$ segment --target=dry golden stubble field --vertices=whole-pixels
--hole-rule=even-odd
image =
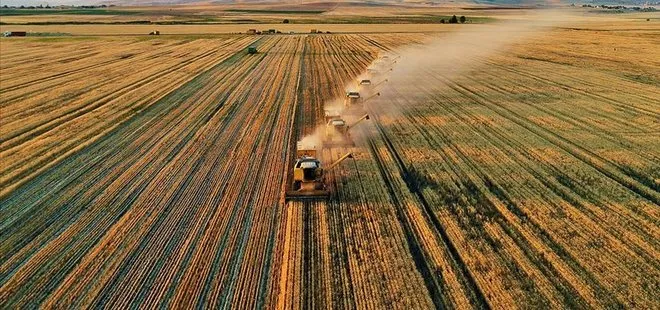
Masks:
[[[11,306],[186,306],[387,308],[472,307],[654,307],[659,275],[658,144],[660,44],[656,25],[623,19],[615,26],[608,20],[563,28],[518,41],[486,58],[437,52],[458,65],[470,57],[480,65],[464,70],[432,66],[412,72],[405,70],[407,47],[441,41],[452,33],[248,36],[143,38],[139,37],[28,38],[2,39],[1,78],[3,193],[0,202],[0,298]],[[357,147],[325,149],[323,158],[336,158],[349,149],[357,154],[355,160],[345,162],[330,177],[333,193],[329,201],[312,203],[284,202],[282,198],[296,140],[314,132],[322,122],[323,106],[340,97],[378,56],[386,53],[402,57],[381,89],[382,95],[368,107],[373,118],[356,133]],[[261,53],[248,57],[244,47],[256,43]]]

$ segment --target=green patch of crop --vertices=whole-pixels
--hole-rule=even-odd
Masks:
[[[89,41],[98,40],[100,37],[92,36],[71,36],[66,34],[61,36],[34,36],[30,35],[30,41],[35,42],[51,43],[62,42],[70,42]]]
[[[516,56],[521,59],[531,60],[536,61],[544,62],[553,64],[566,65],[571,65],[570,63],[558,61],[556,60],[545,58],[535,57],[533,56],[521,55]]]
[[[71,34],[70,33],[56,32],[31,32],[27,34],[27,36],[34,37],[54,37],[71,36]]]
[[[242,9],[229,9],[224,11],[233,12],[248,13],[271,14],[320,14],[326,12],[323,10],[262,10]]]
[[[416,16],[403,16],[371,17],[349,16],[342,16],[319,19],[291,20],[291,23],[304,24],[441,24],[443,19],[447,23],[451,16],[430,15],[420,15]],[[496,19],[485,17],[467,17],[466,24],[478,24],[491,22]]]
[[[120,10],[100,9],[6,9],[2,8],[4,9],[0,9],[0,16],[17,16],[40,15],[138,15],[142,13],[133,11]]]
[[[192,25],[215,24],[267,24],[280,23],[281,19],[271,18],[266,19],[262,18],[257,19],[241,18],[225,19],[210,15],[205,15],[179,20],[154,21],[144,20],[118,21],[114,22],[104,21],[52,21],[38,22],[8,23],[0,22],[0,25],[90,25],[94,24],[105,25],[140,24],[175,25]],[[292,18],[288,18],[291,24],[439,24],[443,21],[447,22],[452,16],[430,15],[408,15],[406,16],[364,17],[358,16],[338,16],[300,19]],[[489,23],[496,19],[485,17],[467,17],[466,24],[476,24]],[[36,12],[45,10],[30,10]],[[114,12],[127,12],[125,11],[111,11]],[[284,11],[276,11],[280,13]],[[94,11],[90,9],[88,11]]]
[[[624,74],[625,78],[637,82],[652,85],[660,85],[660,80],[654,77],[649,75],[635,74]]]
[[[133,21],[109,22],[101,22],[79,21],[65,21],[59,22],[57,21],[39,22],[11,23],[0,22],[0,25],[88,25],[86,24],[93,25],[120,25],[143,24],[152,24],[152,22],[147,20],[135,20]]]

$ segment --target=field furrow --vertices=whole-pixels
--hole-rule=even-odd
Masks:
[[[436,33],[303,33],[78,37],[0,39],[0,299],[4,308],[212,308],[343,309],[658,308],[657,291],[660,286],[660,112],[658,78],[660,53],[653,20],[640,28],[600,30],[558,27],[510,34],[517,39],[487,52],[478,51],[497,35],[497,25],[448,25]],[[298,140],[316,145],[328,198],[298,200],[284,193],[292,188]],[[340,138],[354,143],[323,145],[335,125],[327,123],[325,109],[340,109],[349,133]],[[348,92],[360,91],[360,100],[347,100]],[[330,170],[331,163],[349,153],[353,154]],[[352,123],[367,113],[369,117],[357,125]]]

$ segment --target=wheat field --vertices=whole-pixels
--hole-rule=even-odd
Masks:
[[[0,39],[0,162],[0,302],[6,308],[152,307],[316,308],[657,308],[660,277],[660,35],[657,20],[639,27],[634,21],[612,29],[603,22],[575,28],[557,27],[539,36],[530,36],[487,56],[450,55],[447,49],[437,51],[438,58],[478,64],[465,68],[420,66],[421,70],[408,71],[409,49],[448,39],[454,32],[364,33],[311,35],[121,36]],[[329,173],[330,199],[319,201],[285,201],[283,194],[290,184],[296,141],[314,133],[323,123],[324,108],[341,99],[382,55],[399,57],[392,70],[371,79],[389,81],[377,86],[380,95],[362,107],[372,118],[355,129],[356,146],[324,148],[321,159],[331,161],[350,151],[356,156]],[[247,55],[246,47],[257,46],[259,54]]]

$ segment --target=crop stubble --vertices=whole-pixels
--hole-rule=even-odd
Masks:
[[[11,164],[2,166],[0,297],[9,306],[46,305],[125,306],[143,304],[167,306],[236,306],[400,308],[516,306],[550,307],[625,306],[654,307],[660,272],[658,248],[658,120],[657,85],[647,84],[658,62],[643,60],[621,72],[611,69],[633,56],[601,52],[605,47],[590,42],[627,42],[644,49],[641,34],[564,31],[532,46],[523,44],[485,60],[483,66],[459,78],[429,67],[422,73],[428,79],[411,85],[384,85],[381,97],[370,104],[372,120],[358,132],[358,147],[325,149],[323,156],[326,163],[352,150],[357,158],[345,162],[328,177],[333,189],[330,202],[283,202],[281,193],[288,181],[295,140],[313,132],[322,121],[323,104],[334,98],[384,50],[395,54],[400,44],[428,41],[429,35],[375,35],[274,36],[258,39],[260,54],[248,57],[242,50],[256,38],[239,36],[222,39],[93,41],[55,43],[51,53],[35,42],[24,53],[20,44],[3,44],[2,79],[2,161]],[[14,74],[18,69],[35,71],[35,75]],[[81,51],[69,60],[72,48]],[[561,48],[569,43],[580,48]]]

